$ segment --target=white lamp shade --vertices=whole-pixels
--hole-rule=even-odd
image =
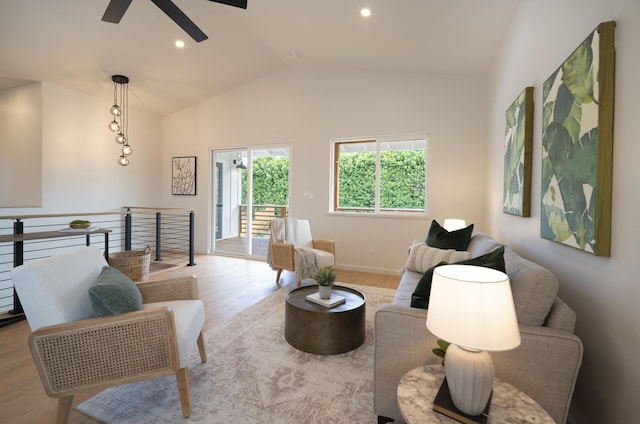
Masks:
[[[465,348],[489,351],[500,351],[513,349],[520,344],[520,335],[508,276],[504,273],[490,268],[468,265],[442,265],[434,270],[426,323],[428,329],[437,337]]]
[[[449,218],[444,220],[444,222],[443,227],[449,232],[465,228],[466,226],[466,221],[463,219],[453,219]]]

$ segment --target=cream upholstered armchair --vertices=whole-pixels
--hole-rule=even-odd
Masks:
[[[270,231],[271,235],[267,257],[267,261],[273,269],[277,270],[276,281],[279,285],[282,270],[295,272],[297,287],[301,285],[302,280],[313,276],[316,270],[321,267],[335,267],[335,244],[333,240],[314,240],[311,235],[310,225],[308,220],[288,218],[276,218],[271,223]]]
[[[98,285],[97,280],[104,282],[103,275],[123,275],[108,266],[101,252],[96,247],[80,247],[50,257],[31,261],[12,270],[13,283],[20,298],[32,332],[27,341],[47,396],[58,398],[57,423],[61,424],[67,421],[75,394],[84,390],[103,389],[112,386],[174,374],[176,375],[183,416],[188,417],[191,411],[188,372],[189,355],[197,343],[202,362],[207,361],[202,330],[204,322],[204,305],[198,298],[196,278],[191,276],[160,281],[151,281],[135,284],[129,280],[125,283],[141,303],[139,310],[95,318],[95,295],[89,295],[89,289]],[[101,307],[108,307],[113,312],[120,303],[106,303]],[[111,281],[106,281],[106,290],[115,290]]]

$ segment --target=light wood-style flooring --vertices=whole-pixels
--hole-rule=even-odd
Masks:
[[[195,259],[196,266],[176,268],[152,274],[150,279],[170,278],[178,275],[193,274],[198,277],[200,298],[205,302],[206,314],[205,331],[265,297],[279,288],[275,283],[275,274],[265,262],[220,256],[197,255]],[[0,329],[0,424],[42,424],[55,423],[57,400],[46,396],[28,350],[27,341],[30,330],[26,320]],[[341,270],[337,270],[337,281],[349,283],[396,289],[399,282],[399,276],[383,275]],[[95,424],[97,421],[78,412],[74,409],[71,413],[69,423]],[[284,271],[282,285],[289,284],[295,285],[294,275]],[[76,395],[74,406],[95,394],[95,393]]]

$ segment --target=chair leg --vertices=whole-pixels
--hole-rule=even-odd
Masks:
[[[282,269],[278,269],[277,271],[276,280],[276,284],[280,285],[279,284],[282,271]]]
[[[205,347],[205,343],[203,331],[201,331],[199,336],[197,340],[197,344],[200,356],[202,363],[208,362],[207,361],[207,355]]]
[[[296,283],[296,285],[299,289],[301,286],[301,280],[297,280]]]
[[[58,403],[56,417],[56,424],[66,424],[68,420],[70,413],[74,397],[73,394],[69,396],[61,397],[58,399]]]
[[[191,411],[191,402],[189,382],[188,375],[188,367],[178,369],[176,376],[177,382],[180,400],[182,412],[184,418],[189,418]]]

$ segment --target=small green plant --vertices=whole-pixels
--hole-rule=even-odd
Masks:
[[[69,225],[71,228],[80,229],[88,228],[91,224],[90,221],[81,219],[77,219],[70,222]]]
[[[336,273],[332,268],[326,267],[322,267],[318,269],[313,278],[320,286],[332,286],[335,281],[336,277]]]
[[[441,339],[438,339],[436,343],[437,343],[438,347],[431,350],[434,354],[442,359],[441,363],[442,363],[443,367],[445,363],[445,359],[446,351],[450,343]]]
[[[78,219],[70,222],[69,225],[75,225],[90,224],[90,221],[86,220]]]

